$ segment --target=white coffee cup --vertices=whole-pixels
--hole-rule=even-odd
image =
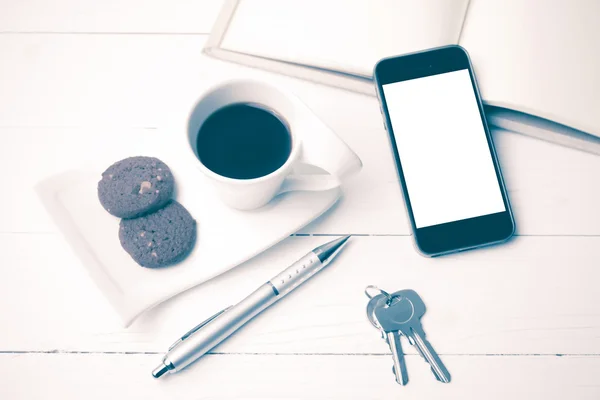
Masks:
[[[285,192],[300,190],[305,191],[322,191],[337,188],[346,176],[358,172],[362,166],[360,159],[346,144],[294,95],[264,82],[247,80],[237,80],[228,82],[212,88],[200,98],[189,114],[187,131],[188,141],[199,168],[215,185],[221,199],[230,207],[242,210],[256,209],[265,205],[276,196]],[[291,152],[286,162],[276,170],[264,176],[252,179],[236,179],[220,175],[207,168],[200,160],[196,143],[199,130],[208,117],[216,111],[226,106],[238,103],[254,103],[271,110],[287,123],[292,141]],[[296,171],[302,163],[316,166],[328,174],[302,174]]]

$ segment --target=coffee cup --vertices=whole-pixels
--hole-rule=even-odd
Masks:
[[[305,105],[292,93],[263,82],[251,80],[237,80],[221,84],[209,90],[199,99],[190,112],[187,127],[188,144],[199,168],[214,184],[221,199],[230,207],[242,210],[249,210],[261,207],[280,194],[292,191],[324,191],[339,187],[343,179],[361,169],[362,165],[357,155]],[[308,174],[306,165],[316,167]]]

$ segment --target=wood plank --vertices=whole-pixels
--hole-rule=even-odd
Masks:
[[[3,168],[19,166],[23,174],[6,177],[19,191],[16,198],[0,200],[10,206],[0,208],[1,232],[47,232],[53,230],[32,192],[32,185],[51,171],[76,167],[99,147],[109,152],[111,141],[152,137],[155,129],[171,135],[183,135],[187,112],[198,96],[210,86],[231,78],[252,78],[263,79],[293,90],[361,156],[365,166],[361,174],[346,184],[346,195],[333,211],[301,232],[305,233],[410,234],[386,134],[382,127],[376,99],[203,57],[200,53],[204,38],[182,36],[173,37],[124,35],[96,36],[66,35],[0,35],[0,51],[3,55],[0,72],[0,137],[9,146],[2,146],[0,162]],[[498,131],[495,135],[499,155],[516,216],[519,235],[600,235],[600,188],[597,177],[600,172],[600,158],[529,138]]]
[[[498,130],[495,134],[518,226],[518,234],[531,235],[600,235],[600,189],[593,183],[600,170],[600,158]],[[103,159],[118,159],[131,156],[121,148],[130,148],[170,133],[165,130],[150,129],[94,128],[0,128],[0,137],[10,145],[0,149],[0,166],[21,171],[3,178],[12,190],[0,200],[0,232],[54,232],[56,228],[43,208],[33,189],[36,183],[48,176],[84,165],[100,151]],[[347,183],[343,199],[319,220],[299,231],[305,234],[384,234],[409,235],[410,231],[398,183],[393,176],[394,168],[385,142],[376,146],[385,160],[377,161],[374,156],[375,151],[358,150],[364,162],[364,168],[360,175]],[[365,149],[368,138],[358,134],[349,137],[356,149]],[[539,158],[533,159],[523,147],[537,154]]]
[[[599,237],[519,237],[506,245],[435,259],[422,258],[414,251],[410,237],[354,237],[348,247],[330,267],[257,318],[215,351],[227,353],[328,354],[385,354],[389,350],[364,315],[367,299],[363,292],[367,285],[374,284],[391,291],[409,287],[420,293],[429,309],[422,322],[433,345],[442,354],[600,354],[600,294],[597,289]],[[32,350],[47,351],[164,351],[174,340],[193,326],[226,306],[236,302],[312,248],[328,239],[321,237],[292,237],[251,261],[148,311],[128,329],[121,328],[119,320],[62,240],[54,235],[3,235],[0,292],[1,315],[0,351]],[[406,345],[409,354],[415,351]]]
[[[202,49],[206,36],[120,35],[32,35],[0,34],[0,49],[3,55],[3,61],[0,65],[0,87],[2,91],[0,98],[0,126],[69,127],[157,127],[160,118],[173,109],[168,104],[174,100],[174,109],[185,104],[184,115],[199,92],[194,82],[185,79],[195,76],[206,77],[211,75],[211,71],[202,67]],[[219,75],[212,72],[217,80]]]
[[[209,33],[224,0],[107,0],[100,2],[89,0],[58,0],[50,3],[42,0],[24,0],[20,1],[0,0],[0,33],[6,32],[111,33],[137,33],[141,32],[158,33]]]
[[[597,377],[600,366],[600,357],[525,357],[448,356],[444,358],[454,380],[447,385],[436,382],[427,367],[416,355],[407,357],[410,383],[402,388],[394,382],[390,369],[391,363],[389,356],[321,356],[211,355],[176,376],[163,377],[160,381],[154,380],[149,373],[161,359],[159,355],[85,354],[0,354],[0,373],[3,383],[1,391],[7,398],[46,399],[51,397],[97,399],[116,398],[149,399],[180,398],[211,399],[255,398],[264,399],[305,399],[310,398],[373,399],[394,398],[400,396],[404,399],[437,399],[441,398],[502,400],[513,398],[542,399],[596,399],[600,397],[600,386]]]

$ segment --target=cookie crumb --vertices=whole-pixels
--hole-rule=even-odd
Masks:
[[[150,182],[146,181],[143,181],[140,186],[139,194],[144,194],[144,192],[147,192],[151,187],[152,186]]]
[[[153,251],[152,253],[151,251],[151,256],[153,257],[157,257],[157,253]]]
[[[159,174],[156,178],[158,181],[162,181],[162,178]]]
[[[146,236],[145,235],[145,231],[141,231],[139,235],[142,237]]]
[[[152,246],[152,242],[148,242],[148,247],[151,247]]]

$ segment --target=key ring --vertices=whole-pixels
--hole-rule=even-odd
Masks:
[[[403,296],[399,295],[391,295],[387,292],[381,289],[374,285],[370,285],[365,288],[365,293],[370,300],[371,299],[379,295],[384,295],[386,298],[386,304],[387,306],[391,306],[395,299],[399,301],[403,299]],[[373,295],[372,292],[377,292]]]
[[[390,294],[374,285],[370,285],[366,287],[365,292],[366,296],[370,299],[378,295],[383,295],[387,298],[386,303],[389,305],[391,302],[393,297]],[[376,294],[372,294],[371,292],[376,292]]]

